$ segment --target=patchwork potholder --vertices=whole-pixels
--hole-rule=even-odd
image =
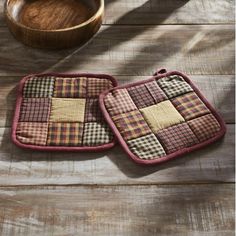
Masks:
[[[21,147],[39,150],[85,151],[97,151],[110,148],[115,145],[113,134],[105,121],[99,107],[98,97],[100,93],[117,85],[116,79],[108,75],[82,74],[56,74],[43,74],[31,75],[24,78],[20,82],[14,119],[13,123],[12,136],[14,143]]]
[[[188,78],[182,73],[175,71],[167,73],[163,68],[151,78],[147,80],[117,87],[105,92],[100,95],[100,105],[106,119],[120,143],[128,155],[136,162],[144,164],[153,164],[163,162],[203,147],[215,141],[224,135],[226,128],[224,123],[219,115]]]

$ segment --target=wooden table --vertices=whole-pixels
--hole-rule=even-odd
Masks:
[[[0,236],[65,235],[91,236],[95,235],[128,236],[132,235],[139,236],[157,235],[192,236],[225,236],[234,235],[234,0],[106,0],[106,18],[100,31],[93,40],[81,49],[49,52],[26,47],[16,41],[8,31],[1,13],[0,18],[0,167]],[[49,71],[66,72],[82,72],[107,73],[113,75],[122,83],[141,80],[152,75],[160,67],[179,70],[189,75],[210,101],[221,113],[227,123],[228,130],[224,139],[202,150],[162,165],[149,168],[138,166],[127,157],[119,146],[109,151],[96,154],[86,154],[44,153],[21,150],[13,145],[10,140],[10,129],[16,95],[16,85],[24,74]],[[3,8],[3,0],[0,3],[1,12]]]

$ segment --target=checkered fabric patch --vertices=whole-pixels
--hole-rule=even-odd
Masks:
[[[185,120],[189,120],[206,114],[210,113],[210,112],[206,106],[204,104],[194,92],[191,92],[175,98],[171,100],[174,105],[176,108],[185,119]]]
[[[198,143],[199,142],[197,138],[190,128],[189,127],[187,123],[183,123],[181,124],[175,125],[165,129],[159,131],[157,134],[158,139],[160,140],[164,147],[167,153],[172,153],[181,149],[192,146]]]
[[[124,138],[126,140],[128,140],[140,137],[145,135],[151,133],[151,131],[146,122],[141,114],[138,110],[137,110],[117,115],[112,118],[117,127]]]
[[[19,122],[17,126],[16,133],[16,137],[21,143],[34,145],[45,146],[46,144],[47,137],[48,125],[47,123],[42,123],[36,122],[38,123],[28,122]]]
[[[83,123],[49,123],[49,127],[48,136],[47,145],[56,146],[81,146],[82,142],[83,128]]]
[[[126,89],[118,89],[120,90],[115,90],[110,93],[108,93],[104,100],[105,104],[106,107],[111,116],[112,116],[135,110],[137,110],[137,108]]]
[[[85,122],[94,122],[103,120],[103,116],[99,106],[99,102],[98,99],[96,99],[90,98],[86,100],[85,117]]]
[[[155,103],[154,99],[149,92],[146,86],[144,85],[145,84],[141,85],[129,88],[128,89],[129,94],[138,108],[141,108],[146,107],[152,105],[156,104]]]
[[[113,140],[113,135],[110,129],[107,125],[108,124],[102,123],[93,122],[89,123],[85,123],[83,141],[83,146],[91,146],[105,144],[111,142],[112,138]]]
[[[86,95],[86,83],[87,79],[85,78],[56,78],[55,82],[54,97],[69,98],[84,98]]]
[[[168,97],[168,98],[172,98],[183,94],[189,92],[193,91],[193,90],[187,82],[180,76],[176,75],[171,75],[173,76],[164,77],[158,80],[157,81],[158,84],[163,90]]]
[[[220,131],[220,125],[216,119],[212,114],[207,114],[209,115],[202,116],[197,118],[190,121],[188,121],[188,123],[190,127],[200,141],[204,141],[213,137]]]
[[[153,133],[149,135],[143,136],[139,138],[131,140],[130,139],[127,143],[131,151],[132,152],[141,159],[154,159],[162,157],[166,155],[166,154],[163,148]]]
[[[23,91],[23,97],[52,97],[53,93],[54,83],[55,80],[54,77],[48,76],[44,77],[35,77],[28,79],[25,83]]]
[[[112,82],[110,80],[104,79],[92,78],[88,78],[87,97],[96,97],[100,95],[103,92],[108,89],[112,88],[113,86]]]
[[[19,120],[23,122],[46,122],[48,121],[50,105],[50,99],[48,98],[24,98],[22,101]]]

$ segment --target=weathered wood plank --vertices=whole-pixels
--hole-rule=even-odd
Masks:
[[[106,0],[106,17],[104,23],[109,24],[178,24],[205,24],[234,23],[234,10],[235,8],[233,0],[217,0],[213,1],[209,0],[167,0],[163,1],[149,0],[121,0],[117,1],[111,0]]]
[[[208,25],[203,26],[199,25],[187,26],[180,25],[164,26],[159,25],[155,26],[103,26],[101,30],[93,40],[81,49],[57,51],[48,52],[25,47],[14,39],[10,34],[6,28],[0,28],[0,45],[4,45],[0,49],[0,76],[21,75],[38,72],[46,71],[73,72],[84,71],[105,73],[109,73],[115,75],[146,75],[152,73],[159,67],[167,66],[190,74],[221,74],[225,75],[230,74],[234,74],[234,25]]]
[[[120,236],[129,235],[142,236],[146,235],[177,236],[187,236],[191,235],[198,236],[234,236],[234,184],[212,184],[214,185],[162,186],[115,186],[93,187],[79,187],[17,188],[4,188],[0,189],[0,233],[5,236],[60,235],[95,235],[100,236],[109,235]]]
[[[228,131],[224,140],[218,142],[202,150],[164,164],[159,166],[147,167],[139,166],[130,160],[119,146],[107,152],[95,153],[59,153],[37,152],[23,150],[18,148],[11,143],[9,129],[0,128],[0,186],[22,185],[69,184],[151,184],[177,183],[214,182],[230,182],[234,181],[234,125],[228,125]]]
[[[208,76],[191,76],[191,78],[197,85],[206,96],[211,103],[220,111],[224,119],[228,123],[234,123],[234,103],[235,105],[234,96],[235,91],[234,84],[234,76],[218,76],[210,75]],[[14,109],[15,105],[16,91],[16,87],[21,77],[0,77],[0,95],[1,93],[0,102],[1,105],[0,110],[0,127],[7,127],[11,126]],[[149,78],[149,76],[116,76],[117,80],[122,84],[142,80]]]
[[[164,0],[166,1],[146,0],[121,0],[117,1],[111,0],[105,0],[106,12],[106,16],[104,20],[104,24],[209,24],[234,23],[234,4],[233,0],[215,0],[214,2],[210,0],[194,0],[189,1],[185,0]],[[5,26],[4,18],[2,13],[4,1],[2,0],[0,2],[0,26]]]

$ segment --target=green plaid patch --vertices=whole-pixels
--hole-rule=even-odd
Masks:
[[[105,124],[101,123],[92,122],[90,123],[85,123],[84,129],[83,140],[83,146],[89,146],[100,145],[108,143],[113,139],[113,135],[109,127]]]
[[[54,77],[48,76],[44,77],[35,77],[28,79],[25,83],[23,91],[23,97],[36,97],[34,98],[43,97],[52,97],[53,93],[54,85],[55,80]]]
[[[141,159],[150,159],[159,158],[165,156],[166,154],[162,146],[157,139],[154,134],[148,134],[150,135],[143,136],[136,139],[131,140],[127,141],[127,143],[131,151]]]

